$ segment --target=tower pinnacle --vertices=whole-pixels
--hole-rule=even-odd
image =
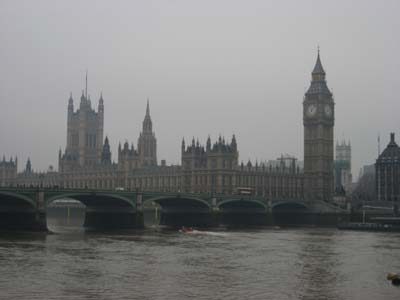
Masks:
[[[314,75],[318,75],[323,75],[323,78],[322,77],[320,78],[324,80],[325,72],[322,65],[320,58],[320,50],[318,45],[318,51],[316,63],[312,72],[313,78],[314,80]]]
[[[319,47],[318,48],[317,59],[312,74],[312,80],[309,88],[305,94],[303,102],[304,147],[304,174],[305,178],[304,187],[305,198],[310,201],[315,199],[318,200],[331,201],[333,198],[333,152],[334,142],[333,138],[334,118],[334,103],[333,96],[328,87],[325,78],[326,74],[322,66]],[[343,142],[337,140],[337,144],[342,148]]]
[[[320,93],[328,95],[329,97],[333,97],[331,92],[327,86],[325,78],[326,74],[322,65],[320,57],[320,51],[318,47],[318,49],[317,59],[314,68],[312,72],[312,79],[311,84],[309,88],[306,93],[306,97],[307,95],[316,94],[320,94]]]
[[[145,117],[143,121],[142,131],[140,134],[138,141],[138,151],[140,159],[141,166],[153,166],[157,165],[156,146],[156,140],[155,135],[152,129],[152,121],[150,116],[149,99],[147,99],[146,112]]]

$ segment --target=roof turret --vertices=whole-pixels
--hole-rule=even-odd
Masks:
[[[395,161],[399,163],[400,163],[400,148],[395,141],[395,134],[391,132],[390,137],[390,141],[386,148],[385,149],[378,158],[376,162],[390,162],[394,160]]]
[[[328,87],[326,83],[325,76],[326,74],[322,66],[319,49],[318,48],[318,53],[316,63],[312,72],[312,79],[311,84],[307,92],[306,93],[306,97],[307,95],[318,94],[325,94],[329,96],[331,98],[332,94]]]

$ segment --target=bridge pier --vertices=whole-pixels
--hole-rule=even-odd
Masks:
[[[48,231],[47,226],[46,216],[46,212],[40,211],[2,211],[0,214],[0,230],[11,230],[34,231]]]
[[[303,199],[294,200],[290,199],[276,199],[255,197],[247,195],[218,195],[144,192],[134,191],[112,191],[76,190],[0,188],[0,229],[36,230],[47,231],[46,206],[55,201],[62,199],[74,199],[86,205],[86,210],[84,226],[90,229],[131,229],[144,227],[143,204],[144,200],[157,203],[157,209],[161,208],[159,221],[161,225],[174,226],[213,227],[221,224],[231,226],[249,226],[284,224],[302,225],[306,224],[321,225],[334,224],[344,213],[331,205],[323,202],[308,202]]]

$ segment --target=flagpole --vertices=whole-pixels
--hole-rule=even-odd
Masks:
[[[88,99],[88,93],[87,95],[88,87],[88,70],[86,70],[86,99]]]

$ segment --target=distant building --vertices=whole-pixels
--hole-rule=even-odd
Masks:
[[[260,163],[260,165],[265,165],[266,167],[270,167],[274,168],[279,167],[283,164],[286,167],[291,167],[294,165],[297,170],[297,168],[301,171],[303,171],[304,166],[304,162],[300,160],[298,160],[295,156],[287,154],[282,154],[280,157],[275,160],[268,160]]]
[[[400,148],[395,141],[395,134],[391,132],[390,137],[390,141],[385,150],[381,153],[376,161],[375,165],[376,175],[376,194],[379,201],[400,201]]]
[[[334,165],[334,172],[335,190],[336,194],[342,194],[340,193],[350,194],[352,190],[352,182],[351,159],[351,146],[350,141],[347,143],[343,140],[340,144],[337,140],[336,147],[336,157]]]
[[[2,161],[0,161],[0,186],[11,186],[15,184],[16,182],[17,174],[18,160],[16,156],[15,159],[11,158],[10,158],[9,162],[8,160],[7,162],[4,155]]]
[[[371,174],[369,175],[374,175],[375,177],[375,164],[370,164],[372,165],[366,165],[361,168],[359,174],[359,180],[362,176],[366,175]]]
[[[60,173],[53,170],[53,166],[49,166],[48,172],[35,172],[32,167],[30,158],[28,158],[26,164],[25,168],[23,172],[18,173],[16,181],[16,185],[26,187],[43,187],[58,186],[60,178]]]

